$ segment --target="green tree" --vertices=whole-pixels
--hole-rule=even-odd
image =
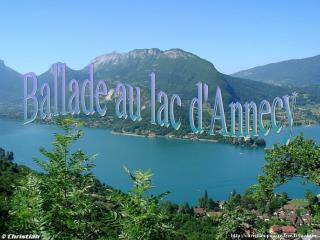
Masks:
[[[16,232],[20,234],[40,234],[43,239],[48,239],[48,235],[45,230],[46,221],[44,212],[42,208],[43,206],[43,200],[41,195],[40,184],[40,180],[35,174],[31,173],[27,177],[22,180],[20,184],[16,189],[13,198],[11,202],[12,207],[9,213],[10,213],[11,219],[10,230]]]
[[[309,210],[313,215],[313,220],[312,218],[313,223],[320,223],[320,202],[317,196],[312,193],[311,191],[307,191],[305,195],[306,198],[308,202],[308,206],[307,207]]]
[[[314,140],[310,140],[304,139],[303,135],[300,135],[285,145],[274,145],[272,149],[266,150],[266,158],[265,156],[267,162],[264,166],[264,174],[270,178],[272,178],[272,183],[276,186],[285,183],[289,180],[294,177],[302,177],[305,181],[313,183],[320,187],[320,146],[316,144]]]
[[[179,205],[173,203],[169,201],[165,201],[165,202],[161,204],[161,208],[168,214],[175,214],[179,209],[180,208]]]
[[[169,193],[165,193],[158,196],[148,196],[147,193],[152,187],[151,182],[152,175],[149,170],[144,172],[140,170],[131,173],[126,167],[125,169],[133,182],[133,189],[129,191],[128,196],[122,199],[122,203],[121,213],[122,219],[120,220],[121,230],[120,238],[128,240],[158,240],[156,239],[162,240],[167,239],[172,233],[173,229],[168,216],[160,207],[160,201]]]
[[[243,208],[238,206],[234,207],[234,204],[230,205],[227,203],[220,219],[217,235],[217,240],[227,240],[236,239],[231,235],[233,234],[237,234],[241,236],[241,239],[251,239],[253,238],[246,237],[247,231],[248,231],[252,230],[255,225],[256,221],[256,217],[249,211]]]
[[[311,206],[316,205],[318,203],[318,199],[316,195],[315,195],[310,191],[306,191],[305,196],[305,197],[308,201],[308,205]]]
[[[178,211],[179,213],[192,215],[194,214],[193,209],[188,205],[190,204],[186,203],[181,205],[180,204]]]
[[[201,240],[216,239],[216,234],[218,225],[217,221],[211,218],[203,217],[205,218],[196,218],[192,215],[179,213],[172,216],[172,224],[174,224],[175,228],[175,235],[171,238],[169,239],[176,240]]]
[[[272,210],[276,205],[274,201],[273,189],[287,182],[294,177],[302,178],[306,182],[312,183],[320,187],[320,145],[317,145],[315,141],[306,139],[301,135],[291,140],[288,144],[282,145],[274,145],[273,148],[266,150],[266,163],[264,166],[263,171],[264,175],[258,177],[258,186],[256,186],[257,199],[263,204],[267,206]],[[317,216],[320,216],[320,206],[318,201],[313,208],[316,216],[312,219],[317,219]],[[279,199],[281,200],[280,204],[284,204],[288,200],[286,195],[284,195]],[[310,201],[314,201],[309,193],[307,197]]]
[[[15,190],[15,186],[19,185],[19,182],[26,177],[30,171],[27,167],[19,165],[13,162],[13,152],[5,152],[5,150],[0,147],[0,224],[0,232],[4,233],[9,231],[9,212],[11,205],[11,200],[13,196]]]
[[[63,134],[56,133],[54,137],[53,150],[49,151],[40,147],[40,151],[47,159],[48,161],[36,160],[44,172],[41,183],[41,192],[43,200],[43,210],[46,214],[47,228],[50,234],[53,238],[66,239],[88,239],[93,238],[94,231],[92,218],[93,202],[90,195],[93,184],[93,179],[91,170],[93,166],[92,162],[92,158],[87,157],[83,151],[79,149],[74,152],[70,152],[71,144],[82,136],[82,131],[78,129],[79,123],[71,118],[62,118],[57,120],[57,125],[63,130]]]
[[[217,211],[219,208],[219,204],[218,202],[213,200],[213,199],[208,197],[208,194],[206,189],[204,195],[205,196],[200,197],[198,200],[198,206],[205,209],[210,210],[212,210]]]
[[[208,202],[207,207],[209,210],[218,211],[219,209],[219,202],[212,200],[214,199],[209,198]]]

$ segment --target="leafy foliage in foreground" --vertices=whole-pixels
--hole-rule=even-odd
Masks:
[[[0,147],[0,224],[0,232],[4,232],[8,231],[9,224],[8,219],[9,218],[10,200],[12,198],[14,191],[14,186],[19,185],[19,181],[25,177],[30,171],[28,168],[17,164],[12,161],[14,157],[12,152],[4,152],[6,151]]]
[[[266,163],[263,169],[264,174],[258,178],[259,185],[257,187],[257,195],[260,201],[264,202],[265,204],[269,204],[273,198],[273,189],[287,182],[293,178],[297,177],[301,178],[305,182],[312,183],[319,187],[320,185],[320,145],[317,145],[314,140],[304,139],[303,135],[300,135],[289,142],[285,145],[274,145],[272,149],[266,150]],[[306,197],[312,207],[310,209],[314,215],[313,220],[314,223],[320,223],[320,201],[315,201],[316,197],[310,193],[306,193]]]
[[[300,135],[286,145],[276,145],[271,149],[266,151],[266,158],[267,162],[264,167],[265,175],[273,179],[273,183],[276,185],[282,184],[294,177],[302,177],[307,181],[315,184],[320,187],[320,146],[316,144],[314,140],[305,140],[303,136],[304,135]]]
[[[41,195],[40,184],[40,180],[38,176],[31,172],[26,178],[22,179],[21,183],[17,188],[11,203],[13,209],[9,212],[11,216],[11,224],[10,228],[14,231],[25,234],[40,234],[43,238],[47,238],[48,236],[44,229],[46,222],[45,215],[42,209],[43,204],[43,200]]]
[[[13,209],[11,213],[13,230],[28,232],[32,230],[34,232],[47,232],[52,238],[69,239],[83,239],[87,237],[91,237],[94,232],[94,228],[92,216],[92,211],[94,208],[90,194],[93,186],[93,178],[91,174],[92,163],[90,158],[85,155],[80,149],[72,153],[69,150],[71,144],[75,141],[79,139],[82,134],[81,130],[75,130],[77,123],[70,119],[64,119],[57,122],[58,126],[63,130],[64,134],[56,133],[53,144],[53,149],[51,152],[41,147],[40,152],[48,159],[47,161],[37,160],[36,161],[45,173],[38,176],[28,176],[26,183],[17,188],[12,204]],[[44,234],[41,238],[45,238]]]
[[[160,201],[169,193],[165,193],[158,196],[146,196],[147,191],[151,189],[151,179],[152,175],[149,171],[143,172],[139,170],[132,173],[125,167],[126,172],[130,177],[134,185],[133,189],[129,192],[128,197],[121,204],[121,212],[123,219],[120,224],[122,229],[120,237],[122,239],[134,240],[147,239],[152,239],[157,240],[166,239],[172,232],[172,227],[167,216],[159,207]]]
[[[77,129],[79,124],[72,119],[59,119],[57,125],[63,130],[63,134],[55,133],[52,152],[41,147],[40,152],[46,157],[48,161],[36,160],[42,169],[44,174],[30,174],[17,185],[11,204],[11,209],[10,213],[11,219],[10,227],[13,232],[22,233],[31,233],[40,234],[43,239],[98,239],[99,237],[111,239],[119,238],[124,239],[166,239],[172,231],[168,216],[160,209],[160,201],[167,193],[157,196],[147,196],[146,192],[151,188],[151,172],[137,171],[133,173],[126,169],[134,184],[133,189],[126,195],[120,192],[102,188],[98,193],[95,185],[95,181],[92,175],[92,157],[87,157],[83,151],[79,149],[74,152],[70,151],[71,144],[82,136],[82,131]]]

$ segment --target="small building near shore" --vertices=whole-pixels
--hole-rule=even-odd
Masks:
[[[199,207],[194,207],[193,210],[195,216],[198,217],[202,217],[206,215],[206,213],[204,209]]]
[[[295,231],[297,231],[295,227],[291,226],[274,225],[270,228],[270,233],[273,234],[292,234],[297,232]]]

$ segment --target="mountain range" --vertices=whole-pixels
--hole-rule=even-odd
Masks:
[[[315,56],[301,59],[295,59],[273,63],[262,66],[255,67],[232,74],[232,76],[236,77],[249,79],[272,84],[283,86],[291,86],[298,87],[311,85],[320,84],[320,55]]]
[[[195,84],[200,81],[207,83],[209,87],[209,99],[214,100],[215,91],[218,84],[222,90],[223,98],[226,103],[237,100],[242,102],[253,100],[271,99],[282,94],[290,94],[291,89],[287,89],[287,85],[294,86],[301,86],[301,80],[306,85],[320,83],[320,56],[306,59],[297,60],[293,60],[277,63],[242,71],[231,76],[219,72],[212,63],[193,54],[180,49],[173,49],[162,51],[156,48],[150,49],[139,49],[133,50],[127,53],[120,53],[114,52],[96,57],[89,63],[94,63],[94,80],[106,80],[109,84],[113,86],[118,82],[149,88],[149,73],[156,72],[157,88],[165,91],[170,94],[176,93],[180,95],[183,100],[189,100],[196,96],[197,92]],[[23,82],[21,74],[7,67],[2,60],[0,63],[0,102],[17,100],[22,101],[23,93]],[[66,72],[67,80],[75,79],[82,81],[89,77],[89,70],[88,65],[78,71],[67,67]],[[49,70],[38,76],[40,84],[43,81],[53,81],[52,65]]]
[[[189,100],[196,96],[197,91],[195,84],[200,81],[207,83],[209,86],[209,94],[212,93],[211,98],[214,98],[216,88],[219,84],[223,92],[223,95],[226,101],[233,101],[238,100],[242,101],[251,100],[255,100],[263,98],[270,98],[278,95],[284,93],[284,89],[279,87],[255,81],[233,77],[219,72],[212,63],[193,54],[179,49],[174,49],[163,51],[154,48],[152,49],[141,49],[133,50],[127,53],[120,53],[114,52],[96,57],[90,63],[94,62],[94,76],[95,80],[106,80],[108,83],[113,84],[120,82],[127,84],[138,85],[144,87],[149,87],[149,75],[153,70],[156,74],[157,84],[157,88],[165,91],[170,94],[175,93],[179,94],[184,100]],[[8,100],[7,96],[14,97],[21,100],[23,95],[23,82],[20,74],[6,66],[1,61],[0,72],[0,94],[4,96],[3,101]],[[67,67],[66,72],[67,79],[76,79],[82,81],[88,78],[89,73],[88,66],[76,71]],[[52,66],[48,71],[38,76],[40,83],[43,81],[53,81]]]

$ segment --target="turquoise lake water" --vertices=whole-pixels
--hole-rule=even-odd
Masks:
[[[131,183],[122,166],[125,166],[132,170],[137,169],[151,169],[154,174],[154,194],[168,191],[172,192],[167,198],[177,203],[188,202],[195,205],[197,199],[207,190],[210,197],[221,200],[226,199],[233,189],[242,192],[249,186],[255,183],[257,175],[261,172],[261,168],[265,161],[263,149],[251,149],[225,144],[195,141],[171,140],[159,138],[152,139],[111,134],[111,130],[101,129],[85,129],[84,138],[77,143],[75,147],[79,147],[89,154],[98,154],[95,163],[94,173],[102,182],[125,191],[131,188]],[[30,167],[37,170],[39,169],[33,161],[33,157],[42,158],[38,150],[40,145],[50,149],[54,133],[58,131],[57,127],[50,125],[29,124],[24,126],[21,122],[7,120],[0,120],[0,147],[14,152],[16,162]],[[303,197],[305,189],[309,189],[316,193],[320,193],[319,188],[309,185],[302,185],[297,181],[293,181],[279,189],[287,191],[290,197]],[[305,126],[294,128],[294,135],[304,132],[305,136],[320,142],[320,125],[308,127]],[[279,135],[272,133],[266,138],[268,147],[274,143],[286,141],[290,132],[286,129]]]

